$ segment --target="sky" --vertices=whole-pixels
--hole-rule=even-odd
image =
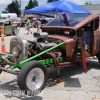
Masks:
[[[91,2],[93,4],[100,4],[100,0],[67,0],[69,1],[76,4],[80,5],[84,5],[86,1],[87,2]],[[8,7],[6,6],[12,2],[12,0],[0,0],[0,12],[1,14],[4,9],[4,8]],[[21,0],[21,5],[21,9],[24,9],[27,4],[28,4],[29,0]],[[39,4],[40,5],[44,4],[48,1],[46,0],[37,0]],[[20,0],[19,0],[19,1],[20,1]]]

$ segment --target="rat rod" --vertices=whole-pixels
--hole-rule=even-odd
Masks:
[[[83,66],[84,72],[86,72],[87,68],[86,64],[88,57],[92,57],[96,56],[98,59],[99,64],[100,62],[100,41],[99,34],[100,36],[99,30],[100,32],[99,21],[99,16],[95,14],[81,14],[69,13],[68,16],[68,20],[64,20],[64,14],[62,14],[56,18],[54,19],[46,25],[41,28],[43,32],[39,33],[34,33],[33,37],[34,35],[35,40],[31,41],[25,39],[19,36],[13,37],[10,42],[10,53],[0,53],[0,72],[5,71],[12,74],[17,75],[18,75],[18,85],[21,90],[25,90],[25,91],[29,90],[31,91],[44,89],[48,79],[48,72],[47,67],[51,67],[53,66],[57,68],[58,70],[58,77],[59,75],[59,69],[65,67],[73,65],[76,66],[78,65],[77,59],[81,59]],[[9,69],[7,66],[7,68],[4,66],[9,65]],[[17,68],[19,71],[13,70]]]

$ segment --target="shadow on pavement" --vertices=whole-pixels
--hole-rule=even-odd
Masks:
[[[81,85],[79,79],[80,78],[75,77],[77,78],[72,78],[70,77],[75,75],[79,75],[83,76],[81,74],[83,73],[84,75],[84,70],[83,69],[81,61],[79,66],[72,66],[64,68],[61,68],[60,71],[60,76],[61,78],[64,82],[64,87],[73,87],[78,88],[76,87],[81,87]],[[56,85],[54,84],[57,76],[57,69],[52,70],[54,71],[50,71],[49,78],[48,82],[47,87],[52,87]],[[87,72],[92,69],[95,69],[100,70],[100,65],[98,65],[97,60],[98,59],[93,59],[93,57],[91,61],[91,59],[88,60],[87,65],[87,69],[88,71]],[[96,61],[93,61],[94,60]]]
[[[7,82],[1,85],[0,86],[0,90],[4,89],[5,90],[18,90],[17,81],[15,78],[14,80]]]
[[[62,80],[64,80],[64,84],[63,85],[65,88],[70,87],[74,87],[78,88],[76,87],[80,88],[81,86],[79,79],[80,78],[76,76],[75,78],[70,77],[76,75],[81,75],[82,78],[82,75],[80,74],[84,74],[83,68],[81,62],[79,66],[72,66],[64,68],[61,68],[60,71],[60,75]],[[7,80],[7,81],[10,81],[5,83],[0,85],[0,91],[4,91],[8,90],[11,91],[15,90],[19,90],[17,83],[17,79],[15,79],[11,81]],[[52,87],[55,86],[55,80],[57,76],[57,70],[55,67],[54,70],[49,70],[49,77],[46,88]],[[12,96],[14,97],[7,95],[9,96],[5,95],[5,98],[11,98],[15,97],[22,100],[42,100],[42,97],[38,96],[30,97],[25,96],[27,95],[21,96]],[[87,67],[88,71],[92,69],[95,69],[100,70],[100,66],[98,64],[97,66],[97,61],[93,61],[89,60],[87,63]]]
[[[20,92],[20,91],[17,84],[17,79],[10,81],[5,83],[5,84],[0,85],[0,94],[2,91],[2,95],[7,99],[4,100],[9,99],[17,98],[19,100],[42,100],[42,97],[38,96],[28,96],[22,93],[21,95]]]
[[[64,87],[81,87],[81,85],[78,78],[73,78],[69,77],[72,76],[76,74],[80,74],[83,73],[82,67],[80,66],[71,66],[69,67],[68,67],[60,69],[60,76],[62,81],[63,79],[64,83]],[[50,71],[49,78],[48,82],[47,87],[51,87],[55,86],[55,83],[57,75],[57,69],[53,69],[55,70],[51,72]],[[73,84],[74,81],[75,84]],[[81,67],[81,68],[80,69],[80,67]]]
[[[79,87],[77,88],[81,87],[81,85],[78,78],[66,78],[64,85],[64,87]],[[74,84],[73,85],[73,83],[74,83]]]

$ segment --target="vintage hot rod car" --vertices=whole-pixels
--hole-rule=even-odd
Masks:
[[[25,90],[25,91],[29,90],[31,91],[44,89],[45,86],[48,79],[48,72],[47,68],[53,66],[57,68],[58,70],[58,79],[59,77],[59,69],[65,67],[73,65],[76,66],[80,63],[76,61],[79,59],[82,61],[84,72],[88,71],[87,70],[86,62],[89,57],[97,56],[99,64],[100,62],[100,39],[99,37],[100,33],[99,20],[99,16],[95,14],[81,14],[69,13],[67,17],[68,17],[66,21],[64,15],[65,14],[62,14],[41,28],[42,29],[42,33],[34,33],[33,37],[34,35],[35,40],[31,41],[25,39],[19,36],[17,36],[11,39],[10,44],[10,53],[5,54],[3,53],[0,54],[0,72],[5,71],[12,74],[18,75],[18,85],[21,90]],[[5,67],[6,65],[10,65],[8,70]],[[19,71],[13,70],[17,68],[19,69]]]
[[[1,19],[0,22],[0,26],[3,27],[4,27],[4,34],[7,35],[17,35],[18,33],[17,25],[13,24],[12,25],[12,20],[8,19]],[[1,36],[1,32],[0,34]]]

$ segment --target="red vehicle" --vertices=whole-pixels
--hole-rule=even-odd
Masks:
[[[44,25],[48,23],[48,21],[43,18],[40,19],[42,25]],[[37,25],[37,20],[34,20],[31,24],[31,26],[35,27],[36,29]]]
[[[20,26],[21,20],[22,19],[17,19],[13,21],[13,25],[14,24],[18,26]]]
[[[37,28],[37,20],[34,20],[31,24],[32,27]]]

